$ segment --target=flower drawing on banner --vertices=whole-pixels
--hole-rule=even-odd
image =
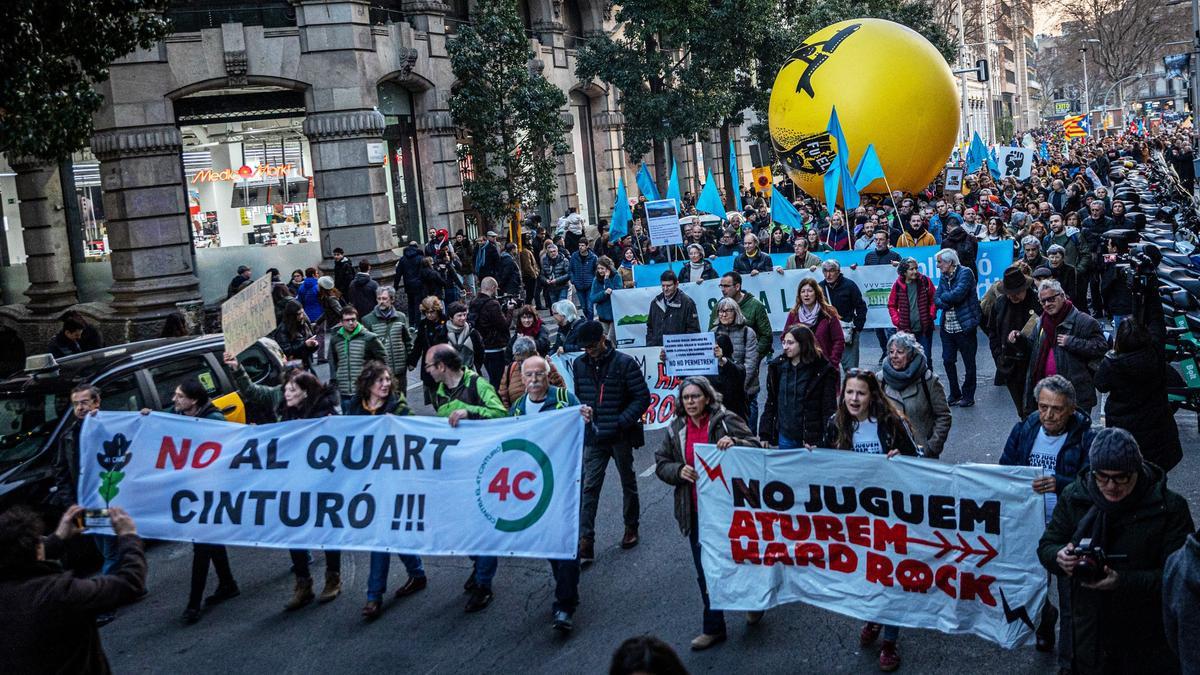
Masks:
[[[130,462],[132,455],[129,451],[130,441],[122,434],[116,434],[111,440],[103,442],[103,452],[96,454],[98,463],[105,471],[98,473],[101,480],[98,492],[105,502],[106,506],[114,499],[119,492],[118,485],[125,475],[121,470]]]

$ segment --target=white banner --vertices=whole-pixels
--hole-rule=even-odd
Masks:
[[[80,503],[89,509],[118,505],[129,511],[145,538],[253,546],[385,551],[438,555],[485,555],[574,558],[578,543],[580,479],[584,424],[577,408],[531,416],[487,421],[463,421],[454,429],[442,418],[385,415],[376,417],[343,416],[252,426],[159,413],[101,412],[85,419],[81,439]]]
[[[997,152],[998,165],[1003,177],[1014,177],[1021,181],[1026,181],[1031,177],[1032,165],[1035,152],[1034,148],[1006,147],[1000,147]]]
[[[665,372],[669,375],[678,377],[714,375],[718,374],[719,368],[715,354],[715,335],[712,331],[693,334],[663,335],[663,348],[665,352]]]
[[[681,244],[683,240],[681,228],[679,222],[678,205],[675,199],[665,199],[654,201],[648,201],[644,204],[647,220],[647,229],[652,246],[663,246]]]
[[[795,294],[801,280],[808,277],[823,280],[821,273],[804,270],[786,270],[781,273],[771,272],[752,276],[743,276],[743,291],[754,295],[766,308],[774,332],[782,332],[788,313],[795,303]],[[618,347],[623,348],[645,345],[646,324],[651,302],[662,290],[658,287],[615,290],[611,296]],[[861,266],[856,269],[842,268],[843,275],[858,285],[868,306],[866,328],[892,327],[887,307],[891,287],[897,277],[895,268],[890,265]],[[717,279],[703,282],[680,284],[680,288],[696,303],[701,328],[706,330],[712,309],[722,297]]]
[[[645,430],[667,428],[675,414],[677,392],[683,378],[668,376],[666,372],[665,363],[660,361],[663,351],[662,347],[637,347],[618,350],[636,360],[641,368],[650,396],[650,403],[642,420]],[[551,354],[550,360],[562,376],[566,389],[575,392],[572,364],[582,353]]]
[[[735,447],[721,452],[711,445],[696,445],[696,460],[700,539],[703,565],[713,608],[727,610],[761,610],[797,600],[865,621],[978,635],[1009,648],[1028,642],[1046,594],[1046,572],[1037,559],[1036,548],[1044,527],[1043,499],[1029,488],[1032,479],[1042,474],[1040,468],[969,464],[953,465],[929,460],[829,450],[769,450]]]

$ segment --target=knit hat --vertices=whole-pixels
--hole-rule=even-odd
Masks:
[[[1134,473],[1139,471],[1144,461],[1136,441],[1130,433],[1124,429],[1111,427],[1099,430],[1093,439],[1089,453],[1089,463],[1092,470]]]
[[[1052,271],[1049,267],[1041,266],[1032,272],[1035,279],[1043,279],[1050,278],[1054,275]]]
[[[595,344],[604,338],[605,334],[604,327],[598,321],[586,321],[580,327],[577,333],[579,346],[585,346]]]
[[[334,281],[331,277],[327,276],[321,276],[318,280],[318,286],[323,289],[328,290],[332,290],[335,285]]]

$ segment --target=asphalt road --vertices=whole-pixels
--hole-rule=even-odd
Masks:
[[[687,644],[701,630],[701,603],[689,550],[672,517],[671,489],[652,475],[653,453],[664,432],[653,432],[636,456],[641,502],[641,545],[629,551],[621,550],[620,488],[611,466],[597,518],[597,562],[583,572],[575,632],[564,638],[549,628],[554,584],[544,560],[503,559],[494,584],[495,600],[483,613],[465,614],[461,587],[471,568],[466,558],[425,558],[430,588],[401,601],[393,601],[389,593],[404,582],[403,566],[393,562],[385,614],[370,625],[359,619],[368,572],[367,553],[343,555],[344,592],[335,602],[282,613],[293,583],[285,550],[230,549],[231,562],[243,595],[205,613],[199,624],[185,627],[179,619],[186,601],[191,555],[190,545],[165,543],[150,547],[149,597],[121,611],[116,621],[100,631],[110,660],[116,672],[247,672],[262,673],[382,671],[412,673],[606,673],[613,649],[625,638],[649,632],[676,647],[691,672],[877,672],[877,650],[858,647],[858,621],[798,603],[769,611],[763,622],[751,629],[738,614],[728,615],[729,641],[705,652],[691,653]],[[975,637],[904,628],[899,642],[905,672],[995,673],[1001,667],[1006,674],[1055,672],[1054,659],[1029,647],[1007,651]],[[991,386],[992,361],[981,343],[978,404],[970,409],[954,408],[954,424],[942,462],[996,462],[1016,417],[1005,389]],[[1195,415],[1178,416],[1185,453],[1184,461],[1170,473],[1170,486],[1188,498],[1194,515],[1200,518],[1200,446]],[[862,364],[874,363],[880,355],[872,336],[866,336]],[[319,582],[323,567],[312,570]]]

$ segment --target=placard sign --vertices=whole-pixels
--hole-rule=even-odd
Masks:
[[[664,246],[682,244],[683,240],[681,228],[679,224],[678,205],[675,199],[663,199],[644,203],[647,216],[647,227],[651,243],[655,246]]]
[[[711,332],[693,334],[663,335],[663,348],[665,352],[665,371],[668,376],[677,377],[716,375],[718,371],[718,363],[714,353],[715,335]]]
[[[271,297],[271,282],[270,275],[264,275],[223,303],[221,307],[221,324],[225,339],[225,350],[236,355],[253,344],[260,338],[272,332],[276,327],[273,303]]]
[[[950,168],[946,170],[944,192],[958,192],[962,190],[963,176],[963,169],[959,168]]]

